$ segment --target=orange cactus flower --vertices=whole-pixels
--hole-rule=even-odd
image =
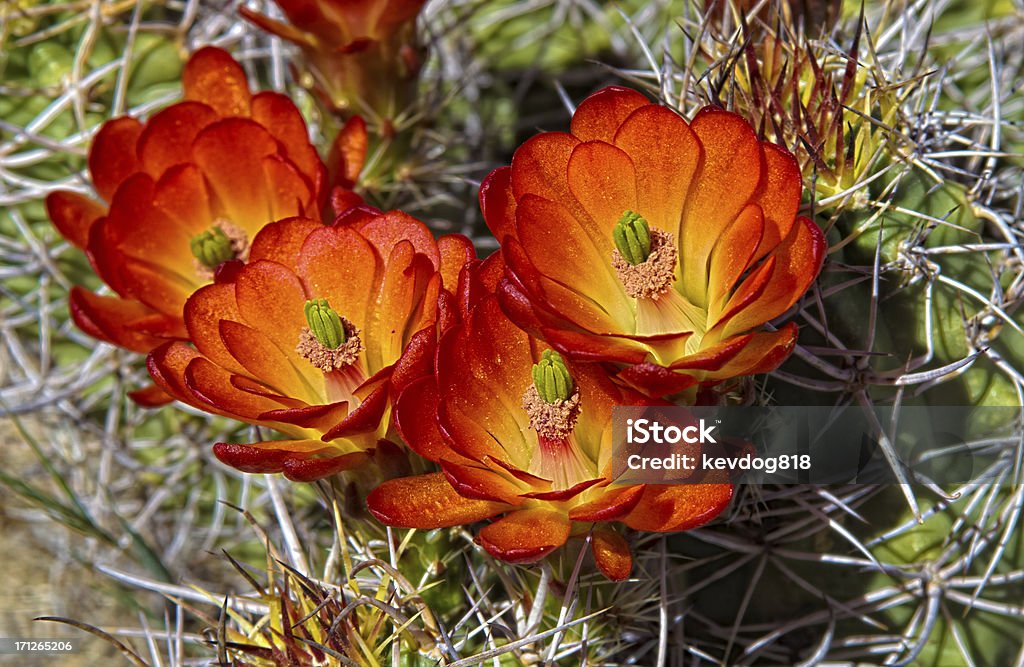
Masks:
[[[239,11],[243,16],[263,29],[300,46],[321,95],[333,109],[345,113],[371,113],[384,118],[394,118],[404,107],[420,67],[420,57],[416,48],[415,20],[426,0],[274,0],[290,22],[284,23],[243,7]]]
[[[376,488],[368,497],[368,508],[380,521],[393,526],[425,529],[463,524],[504,515],[480,530],[478,541],[493,557],[515,563],[535,562],[563,545],[572,534],[580,535],[593,528],[592,552],[600,569],[612,580],[627,578],[633,565],[627,542],[608,522],[619,522],[641,531],[680,531],[704,524],[724,509],[732,495],[731,484],[698,484],[667,486],[616,484],[611,477],[612,407],[651,401],[613,383],[598,365],[567,361],[517,327],[503,313],[494,294],[465,277],[474,271],[493,277],[496,255],[481,267],[468,267],[464,273],[459,302],[463,321],[444,333],[437,344],[435,373],[410,382],[402,391],[396,406],[396,423],[409,446],[426,458],[440,462],[443,472],[391,480]]]
[[[100,296],[76,287],[70,295],[70,310],[78,326],[94,337],[139,352],[148,352],[170,338],[187,338],[181,310],[191,293],[212,281],[216,270],[225,260],[246,258],[255,234],[270,221],[300,215],[318,218],[326,169],[308,139],[306,125],[292,101],[274,92],[251,93],[242,68],[224,51],[209,46],[194,53],[183,72],[184,100],[157,113],[145,123],[129,117],[115,119],[102,126],[91,147],[88,163],[94,188],[107,205],[68,191],[53,192],[46,200],[50,217],[62,234],[74,245],[85,250],[94,269],[117,296]]]
[[[516,150],[511,166],[495,170],[482,185],[480,199],[486,221],[501,244],[508,272],[499,289],[503,306],[515,322],[573,359],[623,363],[619,379],[654,396],[676,393],[697,384],[712,385],[726,379],[773,370],[793,349],[797,333],[795,323],[770,332],[762,326],[791,308],[819,274],[826,246],[822,233],[810,220],[796,216],[802,189],[800,170],[789,152],[758,139],[745,119],[715,107],[704,108],[689,124],[673,111],[631,90],[611,86],[591,96],[574,113],[570,133],[548,132],[533,137]]]
[[[437,242],[422,223],[400,212],[385,213],[362,207],[349,210],[330,227],[302,217],[279,221],[264,228],[253,242],[248,264],[226,266],[215,283],[199,289],[185,304],[185,323],[194,348],[180,341],[167,343],[149,354],[148,368],[157,385],[176,398],[199,409],[274,429],[289,438],[245,444],[218,443],[213,451],[224,462],[246,472],[282,472],[290,479],[309,482],[364,463],[388,435],[392,391],[402,383],[402,368],[417,363],[420,351],[409,343],[419,330],[434,331],[443,271],[473,255],[468,239],[448,236]]]

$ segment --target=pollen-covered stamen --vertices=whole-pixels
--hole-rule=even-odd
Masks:
[[[551,350],[546,350],[542,355],[540,362],[534,365],[532,371],[533,383],[525,391],[523,397],[523,407],[530,419],[530,426],[541,435],[552,440],[561,440],[571,434],[575,426],[580,410],[580,398],[578,390],[564,362],[559,354]]]
[[[301,330],[296,352],[305,358],[314,366],[326,373],[343,369],[355,363],[364,349],[360,336],[360,331],[355,325],[332,309],[325,299],[307,301],[304,308],[308,326]]]
[[[655,299],[670,290],[674,281],[678,255],[674,234],[649,228],[645,220],[628,210],[613,231],[616,247],[612,252],[612,264],[628,295],[637,299],[646,298]],[[619,238],[625,239],[620,243]]]
[[[194,258],[194,263],[197,274],[201,277],[208,280],[212,279],[215,271],[223,262],[235,259],[247,260],[249,252],[249,245],[247,237],[244,231],[226,219],[218,218],[208,230],[194,236],[190,241],[190,248]]]

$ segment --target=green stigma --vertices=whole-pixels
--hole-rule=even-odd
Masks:
[[[306,301],[304,308],[306,319],[310,330],[319,343],[328,349],[333,350],[338,348],[346,342],[347,338],[341,318],[335,310],[331,308],[326,299],[316,299]]]
[[[651,253],[651,241],[648,223],[642,216],[631,210],[627,210],[623,214],[613,230],[613,237],[616,247],[623,258],[634,266],[645,262]]]
[[[214,226],[209,230],[193,237],[190,242],[191,251],[195,258],[204,266],[209,269],[216,269],[221,263],[235,258],[235,251],[231,240],[220,227]]]
[[[575,387],[574,382],[561,356],[552,350],[544,350],[540,362],[532,366],[532,375],[534,383],[540,397],[547,403],[552,404],[559,400],[568,400],[572,394]]]

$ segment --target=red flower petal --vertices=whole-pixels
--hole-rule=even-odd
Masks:
[[[495,170],[488,175],[481,184],[479,192],[479,201],[484,220],[493,235],[500,243],[504,244],[506,236],[517,234],[515,213],[516,209],[516,203],[512,188],[512,167],[503,167]]]
[[[185,370],[190,362],[201,355],[193,348],[181,342],[175,341],[157,347],[150,352],[146,360],[147,369],[155,384],[176,399],[191,405],[196,405],[197,401],[185,384],[184,378]],[[217,414],[224,414],[219,411],[213,411]]]
[[[283,148],[283,155],[297,167],[298,171],[308,182],[314,191],[320,191],[326,178],[326,170],[319,156],[309,140],[308,130],[304,120],[293,102],[287,96],[274,92],[265,91],[253,96],[251,104],[251,113],[254,120],[270,130]]]
[[[141,166],[155,181],[169,168],[176,165],[191,162],[191,150],[193,141],[203,129],[218,119],[216,112],[205,104],[197,102],[183,102],[173,105],[155,114],[147,123],[138,140],[137,151]]]
[[[340,472],[360,467],[370,459],[369,453],[365,451],[359,451],[331,457],[307,459],[293,457],[285,459],[282,466],[282,471],[287,479],[297,482],[310,482],[332,476]]]
[[[613,531],[605,529],[595,529],[592,535],[591,548],[597,565],[604,575],[611,581],[622,581],[628,577],[632,569],[632,558],[628,544],[622,536]]]
[[[249,119],[229,118],[210,125],[199,134],[193,143],[194,162],[202,169],[223,209],[222,214],[234,224],[253,234],[271,219],[271,203],[262,158],[277,154],[278,144],[265,128]]]
[[[440,262],[439,268],[442,279],[442,286],[453,292],[457,287],[459,274],[465,265],[476,258],[475,250],[471,240],[461,234],[449,234],[441,237],[437,240]]]
[[[769,143],[761,142],[765,163],[765,170],[761,192],[755,199],[762,209],[765,219],[765,234],[754,258],[755,260],[769,253],[780,241],[788,236],[794,224],[801,199],[802,178],[799,166],[792,154],[780,147]]]
[[[571,123],[571,133],[582,141],[598,140],[610,143],[614,140],[616,132],[625,119],[637,109],[652,104],[645,96],[635,91],[625,88],[613,86],[605,88],[590,96],[580,104],[573,115]]]
[[[689,195],[678,238],[682,271],[682,284],[686,295],[693,304],[705,305],[705,290],[707,283],[707,259],[722,230],[736,217],[757,189],[761,179],[763,156],[760,144],[749,124],[738,115],[708,106],[689,125],[704,147],[704,158],[693,192]]]
[[[329,152],[328,161],[328,168],[332,177],[331,185],[336,185],[348,190],[356,187],[361,172],[364,166],[368,148],[368,135],[365,120],[359,116],[354,116],[347,121],[339,132]]]
[[[325,227],[320,223],[308,218],[298,217],[292,217],[270,223],[262,228],[253,240],[250,250],[249,262],[254,262],[262,259],[274,261],[284,265],[296,272],[300,251],[306,238],[311,232]]]
[[[370,512],[384,524],[406,528],[429,529],[473,523],[493,516],[504,510],[505,505],[488,501],[466,499],[454,491],[441,472],[397,479],[385,482],[372,491],[367,498],[367,505]]]
[[[226,443],[218,443],[214,445],[213,452],[220,461],[243,472],[252,473],[276,473],[282,471],[287,460],[297,457],[314,455],[327,449],[322,442],[314,440],[281,440],[262,442],[257,445]]]
[[[395,409],[395,422],[401,436],[411,449],[428,460],[437,461],[448,452],[448,447],[436,423],[437,397],[436,385],[433,377],[423,377],[404,388],[397,401]]]
[[[628,386],[632,387],[650,396],[668,396],[682,391],[696,384],[698,380],[692,376],[676,372],[664,367],[649,363],[640,363],[624,369],[616,376]]]
[[[637,109],[625,119],[614,136],[614,144],[631,157],[636,172],[638,212],[645,217],[653,228],[677,234],[682,212],[691,184],[703,156],[703,150],[696,136],[680,116],[666,107],[650,104]]]
[[[480,531],[478,540],[487,552],[496,558],[513,563],[529,563],[536,562],[564,544],[569,536],[571,524],[565,514],[541,508],[531,508],[512,512],[499,520],[486,526]]]
[[[748,205],[723,232],[715,244],[710,257],[707,302],[709,306],[709,318],[713,323],[717,318],[717,314],[724,305],[724,301],[744,273],[754,260],[754,255],[764,236],[764,222],[762,212],[758,206]]]
[[[681,484],[677,485],[648,485],[639,503],[623,520],[626,525],[638,530],[658,532],[672,532],[690,529],[708,522],[725,509],[732,497],[733,489],[732,484]]]
[[[528,193],[553,201],[568,202],[572,196],[565,181],[566,169],[573,149],[581,142],[571,134],[552,132],[538,135],[526,141],[516,150],[512,161],[510,179],[514,196],[517,199]]]
[[[569,518],[574,521],[585,522],[597,522],[617,520],[629,513],[639,502],[643,494],[644,485],[634,485],[632,486],[618,487],[607,489],[599,497],[586,503],[575,506],[569,511]]]
[[[123,181],[139,169],[136,146],[143,129],[142,123],[132,118],[124,117],[112,120],[104,124],[96,135],[89,153],[88,164],[94,187],[104,200],[110,201],[118,187]]]
[[[382,383],[355,409],[350,412],[345,419],[330,428],[322,437],[325,442],[342,437],[348,437],[374,431],[380,428],[381,422],[389,405],[389,388],[386,383]]]
[[[167,393],[161,388],[154,384],[149,384],[142,388],[128,393],[129,397],[138,405],[144,407],[159,407],[167,404],[175,400],[174,397]]]
[[[593,222],[589,230],[604,259],[603,264],[610,265],[612,248],[611,231],[626,210],[637,210],[637,176],[633,160],[622,150],[610,144],[599,142],[580,143],[575,147],[568,162],[566,174],[568,186],[573,195]]]
[[[235,116],[245,116],[249,115],[251,95],[244,69],[225,51],[215,47],[204,47],[193,54],[185,66],[182,75],[182,81],[185,99],[199,101],[211,107],[222,117]]]
[[[109,342],[133,351],[144,353],[164,343],[166,339],[152,336],[141,332],[133,327],[135,323],[152,315],[153,311],[141,303],[110,296],[100,296],[76,286],[72,290],[69,296],[69,306],[71,315],[78,327],[92,337]]]
[[[63,236],[71,243],[80,249],[84,249],[88,241],[90,228],[94,222],[106,213],[105,207],[91,199],[70,191],[57,191],[48,195],[45,200],[48,216]]]
[[[786,311],[804,294],[819,272],[827,247],[823,234],[816,224],[801,216],[787,238],[780,244],[769,258],[777,260],[769,283],[753,303],[742,310],[729,320],[722,333],[727,336],[748,330],[770,320]]]
[[[480,500],[486,500],[511,504],[518,504],[522,501],[518,497],[523,489],[504,476],[500,475],[493,471],[479,466],[464,465],[442,460],[441,467],[449,483],[462,497]]]

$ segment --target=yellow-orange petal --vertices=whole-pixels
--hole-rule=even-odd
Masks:
[[[647,219],[651,227],[675,234],[678,229],[683,209],[691,184],[703,156],[703,150],[696,136],[682,118],[673,111],[663,106],[651,104],[638,108],[624,120],[614,137],[614,144],[631,157],[635,169],[637,186],[637,211]]]
[[[711,371],[706,374],[707,379],[724,379],[770,372],[779,366],[790,354],[795,346],[798,332],[796,324],[791,322],[778,331],[772,332],[758,332],[752,335],[741,351],[720,369]]]
[[[633,161],[627,153],[611,144],[595,141],[580,144],[574,147],[567,164],[565,179],[573,196],[593,222],[593,226],[583,225],[599,246],[599,250],[606,256],[602,264],[609,265],[612,248],[611,231],[626,210],[638,210],[636,170]]]
[[[153,207],[161,213],[163,220],[174,223],[176,233],[180,234],[178,243],[210,229],[215,218],[211,206],[210,195],[203,175],[194,164],[180,164],[165,170],[155,185],[153,193]],[[176,263],[182,265],[188,271],[191,264],[190,244],[185,243],[179,248],[175,248],[179,257]],[[165,236],[160,239],[166,242]]]
[[[263,157],[277,154],[278,144],[265,128],[251,120],[240,118],[229,118],[212,124],[201,131],[193,143],[194,162],[202,169],[214,193],[223,206],[222,214],[242,229],[258,228],[272,220],[269,193],[270,186],[267,182],[263,164]]]
[[[778,243],[789,235],[796,219],[801,199],[802,177],[798,163],[792,154],[777,145],[761,142],[765,163],[765,169],[761,190],[754,200],[763,211],[765,220],[765,234],[754,256],[755,260],[771,252]]]
[[[276,92],[264,91],[253,96],[251,103],[251,113],[254,120],[269,129],[282,146],[284,155],[309,182],[313,189],[318,191],[322,188],[326,175],[325,168],[316,151],[310,142],[307,126],[295,104],[286,96]]]
[[[262,332],[282,350],[294,350],[301,331],[307,325],[303,308],[307,295],[299,278],[285,266],[264,260],[247,265],[236,278],[235,285],[237,304],[243,323]],[[338,308],[332,300],[332,307]],[[312,296],[324,298],[318,294]]]
[[[564,286],[570,286],[588,301],[573,309],[571,302],[568,309],[555,307],[561,312],[572,315],[576,322],[592,331],[603,332],[622,329],[626,321],[632,318],[632,308],[612,265],[612,246],[608,238],[601,242],[591,237],[561,204],[528,194],[520,200],[517,210],[519,241],[537,272]],[[551,285],[551,291],[557,291],[558,285]]]
[[[138,141],[137,151],[141,166],[154,180],[158,179],[168,168],[191,161],[192,142],[204,128],[217,120],[218,116],[212,108],[203,103],[186,101],[170,106],[154,115],[147,123]]]
[[[378,520],[387,525],[406,528],[429,529],[469,524],[494,516],[505,509],[506,505],[489,501],[473,500],[462,497],[454,491],[442,473],[432,473],[424,475],[390,480],[375,488],[367,498],[368,509]]]
[[[247,421],[255,421],[264,413],[277,409],[281,406],[267,397],[240,390],[232,382],[233,374],[217,366],[203,357],[196,357],[186,367],[184,376],[185,385],[192,394],[205,404],[237,418]]]
[[[182,75],[182,81],[185,99],[199,101],[211,107],[222,117],[235,116],[245,116],[249,115],[251,95],[244,70],[227,52],[219,48],[207,46],[196,51],[185,65]]]
[[[591,95],[578,106],[571,120],[571,133],[582,141],[592,141],[597,140],[612,143],[617,131],[625,119],[637,109],[652,104],[643,94],[626,88],[611,86],[603,89]]]
[[[529,193],[554,201],[566,202],[572,197],[565,179],[566,170],[572,150],[581,142],[576,137],[566,133],[551,132],[537,135],[526,141],[516,150],[512,160],[510,178],[513,195],[517,199]]]
[[[442,286],[449,291],[454,291],[457,287],[459,274],[465,265],[476,258],[475,250],[471,240],[462,234],[447,234],[437,239],[437,244],[440,262],[439,269],[442,280]]]
[[[266,334],[255,328],[233,321],[222,319],[219,323],[219,336],[223,343],[223,348],[233,358],[229,364],[224,364],[224,368],[235,368],[240,364],[246,373],[258,379],[279,394],[311,404],[323,401],[323,381],[321,372],[294,353],[294,347],[282,349],[273,343]],[[298,307],[302,304],[292,304]]]
[[[622,536],[612,530],[599,528],[594,530],[592,535],[591,548],[597,566],[610,581],[622,581],[628,577],[632,569],[632,558],[628,544]]]
[[[728,321],[723,330],[723,336],[729,336],[754,328],[785,312],[803,295],[820,271],[827,246],[823,235],[817,224],[801,216],[788,236],[767,259],[776,260],[770,281],[751,303],[740,310]]]
[[[270,223],[263,227],[251,242],[249,261],[270,260],[285,266],[297,272],[300,252],[306,237],[312,232],[325,226],[310,218],[300,217],[290,217]]]
[[[325,227],[314,231],[306,237],[299,259],[298,272],[307,288],[311,298],[325,298],[338,313],[343,315],[361,329],[373,315],[371,308],[383,271],[383,262],[369,242],[353,229],[345,227]]]
[[[695,117],[690,126],[700,141],[704,151],[704,157],[696,180],[687,201],[677,238],[680,250],[683,291],[693,304],[705,306],[707,278],[707,261],[713,245],[728,225],[739,213],[755,192],[761,180],[763,155],[760,144],[749,124],[741,116],[708,106]]]
[[[478,542],[489,554],[503,561],[514,563],[530,563],[538,561],[565,543],[570,533],[571,523],[565,514],[542,508],[531,508],[512,512],[483,528],[479,533]]]
[[[638,504],[623,520],[626,525],[637,530],[657,532],[672,532],[690,529],[708,522],[726,508],[732,497],[733,489],[732,484],[680,484],[676,485],[648,485]]]
[[[744,273],[754,260],[755,253],[762,240],[764,233],[764,221],[760,207],[748,204],[724,231],[716,242],[711,253],[709,268],[707,301],[710,321],[715,322],[729,294]]]

